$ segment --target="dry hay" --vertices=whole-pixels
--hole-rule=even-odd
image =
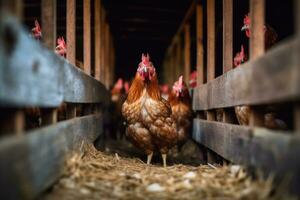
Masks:
[[[256,180],[252,180],[240,166],[223,166],[201,165],[197,167],[182,165],[176,165],[165,168],[160,166],[146,165],[143,161],[133,158],[125,158],[121,157],[117,154],[109,154],[98,151],[91,145],[87,145],[84,149],[81,154],[74,154],[67,162],[64,175],[54,187],[52,191],[43,198],[48,199],[125,199],[208,199],[252,199],[288,199],[277,195],[271,197],[272,183],[271,179],[266,180],[260,179]]]

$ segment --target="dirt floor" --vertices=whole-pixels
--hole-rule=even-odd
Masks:
[[[169,158],[169,165],[166,169],[161,166],[161,160],[159,156],[155,157],[153,165],[146,165],[141,159],[145,160],[145,156],[135,149],[129,144],[125,142],[110,141],[107,146],[101,146],[102,151],[97,150],[93,145],[83,145],[81,153],[74,153],[67,162],[64,175],[52,189],[41,198],[50,200],[55,199],[70,200],[76,199],[122,199],[126,200],[133,199],[226,199],[230,200],[233,199],[293,199],[287,197],[281,192],[274,193],[272,189],[272,179],[265,180],[261,179],[253,180],[240,166],[236,165],[221,166],[215,165],[204,165],[194,156],[197,155],[197,146],[189,141],[183,153],[177,155]],[[185,164],[178,164],[181,162]]]

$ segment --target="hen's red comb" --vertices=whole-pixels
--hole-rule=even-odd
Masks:
[[[244,21],[244,25],[250,25],[251,19],[250,21],[249,12],[246,16],[245,14]]]
[[[148,53],[146,55],[142,54],[142,61],[144,65],[145,63],[145,65],[149,63],[150,61],[150,57]]]
[[[39,24],[37,19],[35,19],[35,29],[36,27],[37,31],[41,31],[41,28]]]
[[[59,37],[57,40],[57,44],[61,46],[66,48],[66,44],[64,38],[63,37]]]
[[[178,80],[178,83],[181,87],[183,84],[183,76],[181,75]]]

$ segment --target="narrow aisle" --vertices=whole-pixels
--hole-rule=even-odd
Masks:
[[[99,151],[92,146],[86,145],[83,149],[82,154],[74,154],[68,161],[66,166],[64,175],[48,194],[44,196],[46,200],[59,199],[252,199],[283,199],[279,196],[275,197],[270,197],[272,185],[272,181],[260,179],[254,181],[245,171],[238,166],[226,166],[200,165],[195,166],[178,164],[173,165],[163,168],[160,163],[148,166],[141,160],[136,158],[130,158],[130,155],[120,155],[116,153],[103,152]],[[106,148],[107,152],[112,149]]]

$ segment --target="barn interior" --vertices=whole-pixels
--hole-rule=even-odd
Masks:
[[[0,23],[0,66],[0,157],[3,161],[0,165],[0,197],[7,199],[97,199],[189,199],[299,199],[300,171],[300,136],[299,93],[300,73],[299,44],[300,3],[295,0],[189,0],[52,0],[18,0],[0,1],[1,14]],[[135,78],[142,55],[148,53],[156,70],[161,95],[169,96],[173,90],[173,85],[182,74],[190,96],[189,103],[192,115],[188,120],[190,125],[184,144],[170,149],[167,155],[167,167],[163,167],[161,153],[155,151],[151,165],[146,164],[148,154],[136,146],[128,136],[126,129],[130,124],[121,113],[121,108],[129,92],[125,85],[130,86]],[[268,26],[276,33],[276,41],[270,48],[266,45]],[[247,14],[250,18],[251,36],[242,31]],[[66,43],[65,50],[62,54],[58,51],[59,43],[57,38],[64,38]],[[34,29],[36,20],[40,25],[42,34],[36,39]],[[239,107],[247,114],[247,123],[243,123],[238,112]],[[241,54],[241,45],[245,50],[245,55],[238,65],[234,62]]]

